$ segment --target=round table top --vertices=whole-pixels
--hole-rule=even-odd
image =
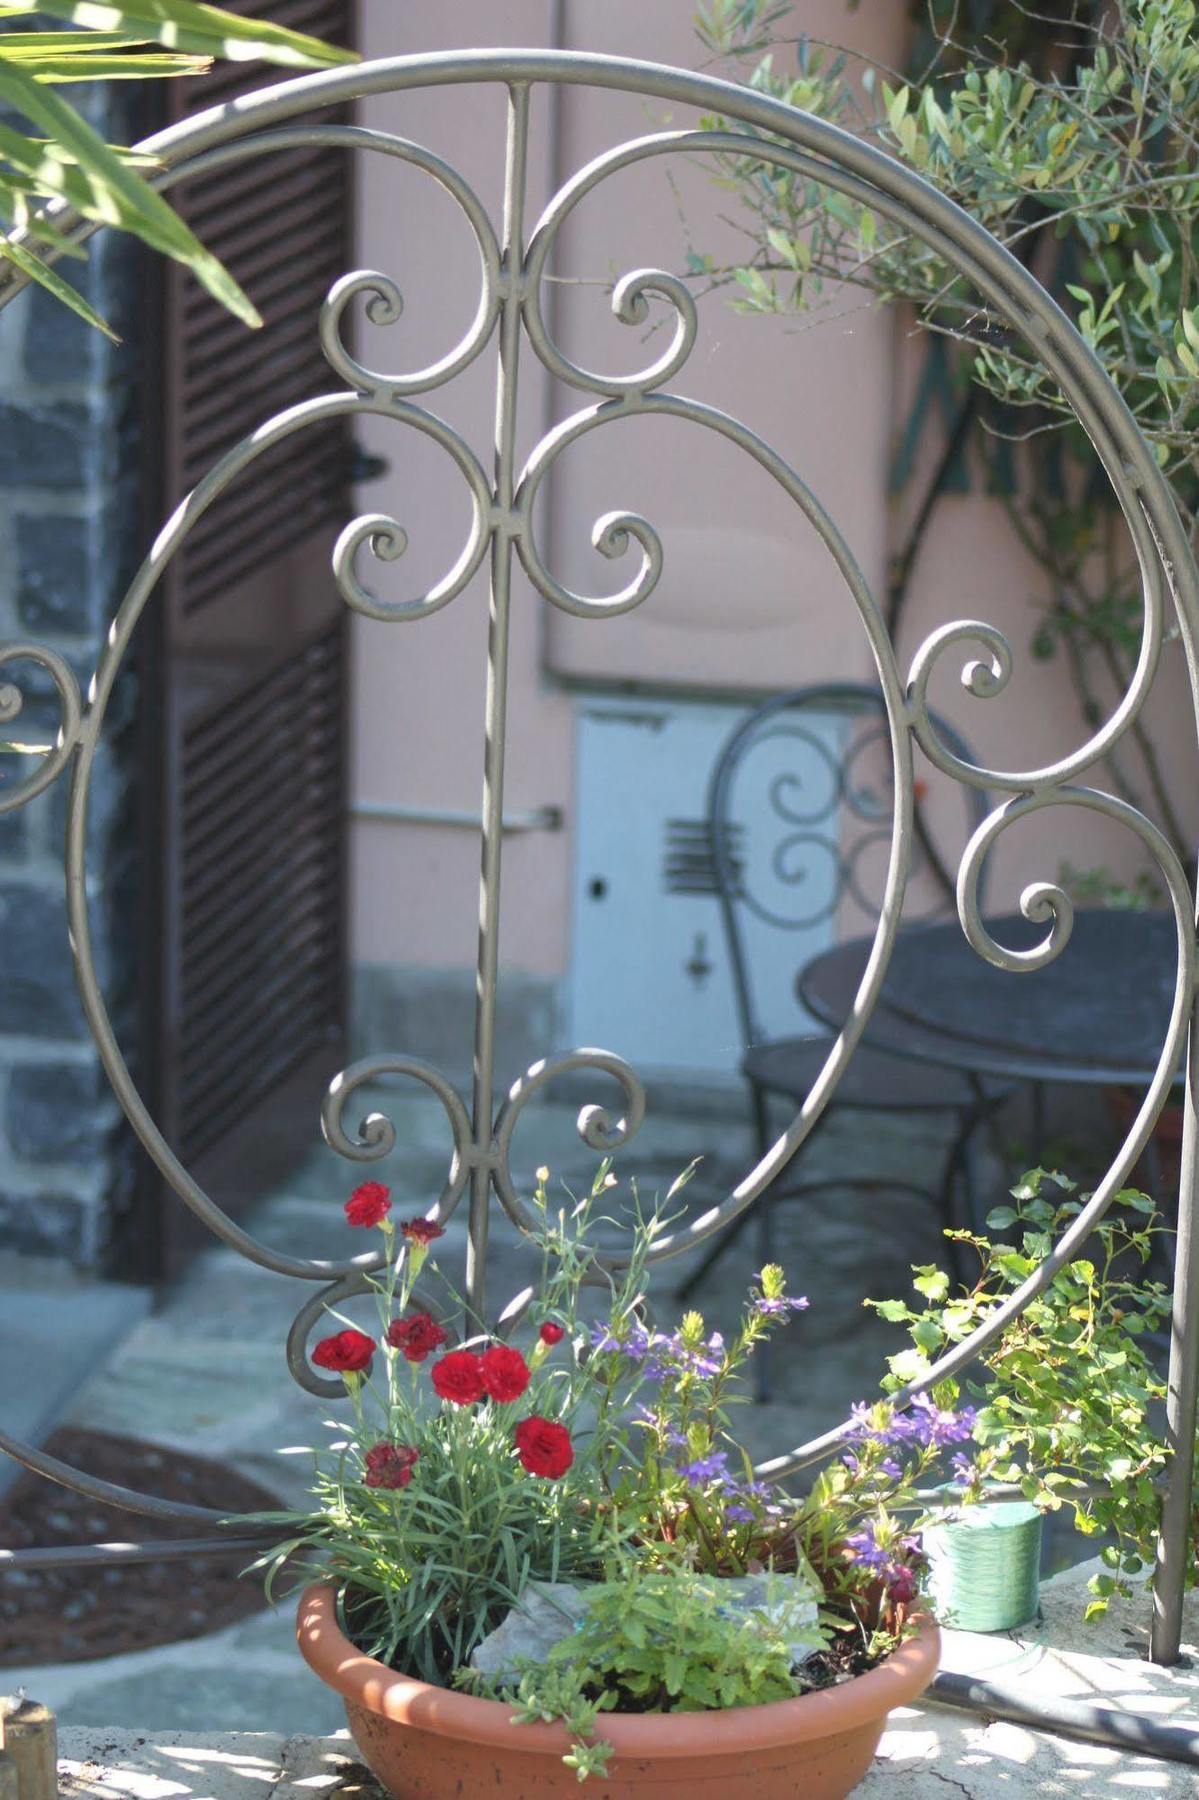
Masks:
[[[865,1038],[875,1047],[986,1077],[1143,1086],[1152,1078],[1165,1038],[1176,975],[1178,945],[1172,913],[1093,910],[1076,912],[1070,941],[1055,960],[1037,971],[1004,971],[983,960],[968,943],[957,919],[901,928]],[[809,1012],[836,1031],[848,1016],[873,940],[864,937],[842,943],[815,958],[796,979],[799,997]],[[1042,939],[1048,929],[1012,915],[986,921],[996,942],[1011,949],[1027,949]]]

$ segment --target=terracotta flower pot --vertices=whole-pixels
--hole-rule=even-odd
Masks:
[[[565,1728],[546,1724],[513,1725],[512,1706],[429,1685],[397,1673],[355,1649],[337,1624],[334,1588],[317,1584],[304,1592],[298,1609],[298,1642],[309,1666],[344,1698],[350,1729],[363,1759],[395,1800],[454,1800],[483,1795],[501,1800],[566,1800],[567,1795],[595,1800],[678,1800],[794,1800],[841,1800],[863,1778],[874,1755],[889,1711],[913,1701],[933,1678],[939,1658],[940,1636],[932,1619],[920,1618],[915,1635],[881,1666],[839,1687],[793,1699],[723,1712],[601,1716],[601,1735],[616,1747],[605,1777],[593,1776],[583,1787],[561,1760],[571,1741]]]

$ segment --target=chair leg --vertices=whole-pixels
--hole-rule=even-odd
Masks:
[[[773,1261],[775,1193],[772,1186],[760,1196],[754,1208],[757,1218],[757,1246],[759,1269]],[[758,1345],[753,1361],[755,1399],[760,1404],[767,1404],[771,1396],[769,1359],[771,1347],[767,1340]],[[760,1156],[769,1148],[770,1134],[767,1097],[763,1090],[755,1087],[754,1102],[755,1129]]]
[[[1032,1166],[1044,1167],[1047,1128],[1046,1121],[1046,1097],[1045,1082],[1036,1081],[1031,1084],[1031,1134]]]
[[[759,1199],[744,1210],[731,1226],[715,1235],[707,1252],[700,1262],[675,1291],[675,1299],[681,1303],[688,1301],[709,1272],[748,1228],[752,1220],[769,1210],[767,1195],[763,1194]],[[771,1144],[766,1093],[755,1084],[751,1088],[751,1109],[757,1153],[760,1160]]]
[[[1010,1151],[999,1126],[999,1117],[1008,1099],[1008,1095],[996,1096],[988,1091],[986,1085],[979,1077],[968,1077],[977,1103],[976,1107],[982,1126],[986,1131],[992,1150],[1001,1169],[1006,1171],[1009,1165]]]
[[[947,1229],[978,1230],[978,1192],[975,1139],[986,1115],[972,1111],[963,1115],[947,1156],[939,1197],[941,1213]],[[947,1243],[947,1259],[954,1277],[960,1282],[968,1284],[971,1278],[964,1247],[957,1240],[949,1239]],[[958,1203],[959,1190],[962,1194],[962,1205]]]
[[[757,1201],[757,1246],[760,1269],[773,1261],[773,1230],[774,1196],[769,1188]],[[755,1398],[759,1404],[767,1404],[771,1397],[770,1369],[769,1365],[772,1346],[767,1339],[758,1344],[752,1360]]]

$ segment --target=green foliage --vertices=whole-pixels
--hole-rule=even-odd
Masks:
[[[1120,882],[1102,867],[1078,868],[1066,861],[1059,868],[1058,882],[1076,903],[1083,906],[1101,906],[1109,910],[1144,911],[1162,908],[1166,898],[1160,883],[1145,870],[1138,872],[1131,883]]]
[[[550,1662],[567,1662],[581,1671],[588,1684],[613,1697],[613,1707],[642,1712],[721,1710],[786,1698],[796,1693],[790,1646],[766,1609],[743,1615],[732,1612],[721,1598],[718,1580],[683,1569],[643,1573],[633,1568],[624,1578],[604,1583],[590,1602],[579,1631],[551,1652]]]
[[[644,1712],[703,1711],[758,1705],[794,1696],[803,1689],[793,1672],[792,1646],[769,1606],[743,1613],[732,1611],[721,1594],[719,1580],[682,1568],[643,1572],[630,1563],[618,1577],[597,1586],[578,1629],[552,1649],[545,1664],[527,1668],[516,1685],[469,1680],[459,1683],[515,1700],[517,1722],[562,1720],[578,1740],[566,1760],[582,1778],[604,1770],[613,1746],[593,1738],[602,1711]],[[818,1648],[831,1634],[819,1625],[812,1632],[812,1648]]]
[[[0,4],[0,103],[26,121],[29,134],[7,125],[0,127],[0,222],[10,234],[0,237],[0,260],[42,285],[96,328],[108,329],[87,301],[51,264],[54,257],[79,254],[44,214],[47,203],[64,202],[87,220],[124,230],[188,267],[214,296],[250,326],[262,323],[255,309],[232,277],[150,185],[129,152],[108,145],[72,104],[51,90],[58,85],[103,80],[202,74],[215,58],[258,59],[294,68],[311,68],[355,60],[354,55],[299,32],[189,0],[36,0],[30,4]],[[77,29],[8,30],[4,23],[38,14],[61,21]]]
[[[1129,1593],[1128,1579],[1151,1565],[1160,1518],[1159,1480],[1168,1458],[1158,1419],[1165,1389],[1143,1342],[1169,1316],[1169,1291],[1145,1273],[1154,1235],[1161,1230],[1150,1198],[1134,1190],[1124,1190],[1089,1241],[1089,1250],[1058,1269],[1049,1286],[981,1353],[982,1378],[967,1385],[980,1407],[973,1435],[979,1447],[968,1496],[988,1482],[1018,1483],[1027,1498],[1049,1511],[1069,1507],[1079,1533],[1112,1538],[1102,1552],[1107,1572],[1095,1578],[1088,1618],[1104,1610],[1111,1593]],[[949,1281],[931,1295],[922,1269],[915,1284],[923,1302],[867,1302],[888,1321],[905,1325],[913,1347],[891,1358],[888,1390],[924,1372],[938,1354],[967,1337],[1042,1262],[1082,1207],[1073,1183],[1059,1173],[1033,1170],[1012,1190],[1013,1205],[996,1207],[986,1221],[995,1238],[955,1232],[980,1255],[980,1277],[970,1289],[951,1293]],[[959,1395],[956,1381],[943,1386],[951,1404]]]
[[[1114,0],[1108,5],[918,2],[912,11],[920,26],[906,81],[793,37],[771,0],[711,0],[697,21],[705,47],[739,66],[748,85],[853,130],[918,172],[983,224],[1049,286],[1118,387],[1168,475],[1191,532],[1199,525],[1199,169],[1199,34],[1194,0]],[[812,309],[853,288],[914,308],[922,327],[948,339],[975,463],[1007,513],[1014,535],[1043,572],[1034,654],[1062,657],[1088,723],[1103,717],[1106,693],[1127,689],[1139,650],[1142,610],[1140,573],[1109,489],[1096,476],[1093,450],[1035,349],[932,250],[891,221],[808,179],[745,158],[724,160],[717,179],[735,193],[754,248],[741,267],[724,271],[697,259],[710,280],[730,283],[739,306],[751,311]],[[1147,794],[1184,861],[1191,851],[1147,727],[1139,719],[1109,766],[1119,793],[1140,806]]]

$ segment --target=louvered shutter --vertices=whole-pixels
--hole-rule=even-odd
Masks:
[[[160,655],[165,689],[159,1107],[170,1140],[190,1167],[227,1170],[237,1145],[301,1149],[311,1142],[316,1095],[339,1063],[345,998],[345,840],[346,614],[329,574],[332,541],[351,514],[352,439],[346,423],[297,435],[252,465],[201,521],[167,579]],[[173,192],[180,210],[237,277],[265,318],[263,332],[249,332],[173,266],[165,277],[162,433],[165,497],[172,505],[232,445],[277,411],[336,384],[317,343],[319,306],[333,280],[352,265],[352,160],[346,151],[312,148],[258,158],[199,177]],[[350,45],[354,40],[353,0],[225,0],[232,8]],[[273,79],[261,66],[225,65],[202,81],[169,83],[171,115],[177,119]],[[293,1129],[290,1099],[305,1108]],[[219,1197],[237,1206],[237,1183]]]

